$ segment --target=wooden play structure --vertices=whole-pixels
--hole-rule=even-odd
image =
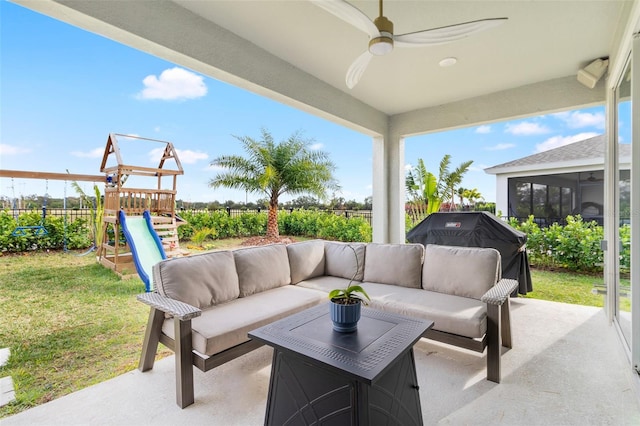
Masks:
[[[122,276],[136,275],[131,250],[122,237],[122,229],[119,220],[119,211],[122,210],[128,216],[141,216],[146,209],[150,211],[154,228],[162,240],[163,247],[168,257],[174,257],[183,254],[179,246],[177,228],[181,221],[175,214],[177,176],[184,173],[176,151],[171,142],[112,133],[108,137],[101,165],[100,171],[106,174],[106,181],[104,201],[103,232],[103,241],[99,249],[99,262]],[[157,167],[148,167],[126,163],[124,159],[123,144],[133,145],[143,142],[156,146],[153,151],[161,153]],[[131,179],[137,184],[144,187],[126,187],[125,183]],[[147,186],[146,182],[155,183]],[[165,184],[169,179],[169,185]]]

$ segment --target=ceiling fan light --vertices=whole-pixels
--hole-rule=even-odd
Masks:
[[[369,52],[374,55],[380,56],[385,55],[389,53],[393,50],[393,39],[391,34],[380,33],[382,36],[371,39],[369,43]]]
[[[442,67],[449,67],[455,65],[457,62],[457,58],[453,57],[448,57],[439,61],[439,66]]]

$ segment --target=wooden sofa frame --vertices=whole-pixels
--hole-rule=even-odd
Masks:
[[[201,315],[201,310],[188,304],[165,297],[157,293],[147,293],[136,296],[138,300],[150,306],[150,312],[145,334],[138,370],[144,372],[153,368],[159,342],[175,352],[176,388],[176,402],[179,407],[184,408],[194,403],[193,365],[205,372],[258,348],[264,344],[251,340],[211,356],[206,356],[193,351],[191,320]],[[518,281],[509,279],[502,279],[480,299],[487,304],[487,332],[480,340],[435,330],[428,330],[422,337],[481,353],[487,348],[487,380],[500,384],[501,378],[501,347],[512,348],[509,295],[518,287]],[[174,340],[162,332],[162,326],[167,314],[174,318]]]

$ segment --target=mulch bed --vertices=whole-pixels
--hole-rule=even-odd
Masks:
[[[256,236],[250,238],[246,240],[241,243],[242,246],[257,246],[271,244],[279,243],[288,244],[296,242],[296,240],[290,237],[283,236],[276,238],[268,238],[264,236]]]

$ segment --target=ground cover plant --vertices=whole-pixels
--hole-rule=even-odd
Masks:
[[[0,305],[3,309],[0,324],[0,348],[9,347],[11,354],[8,364],[0,370],[0,377],[9,376],[13,378],[17,401],[0,408],[0,418],[9,415],[116,376],[136,368],[149,309],[134,298],[145,289],[140,279],[121,280],[113,273],[96,262],[95,256],[77,257],[75,253],[31,252],[27,254],[0,256]],[[171,353],[165,349],[160,356]]]

